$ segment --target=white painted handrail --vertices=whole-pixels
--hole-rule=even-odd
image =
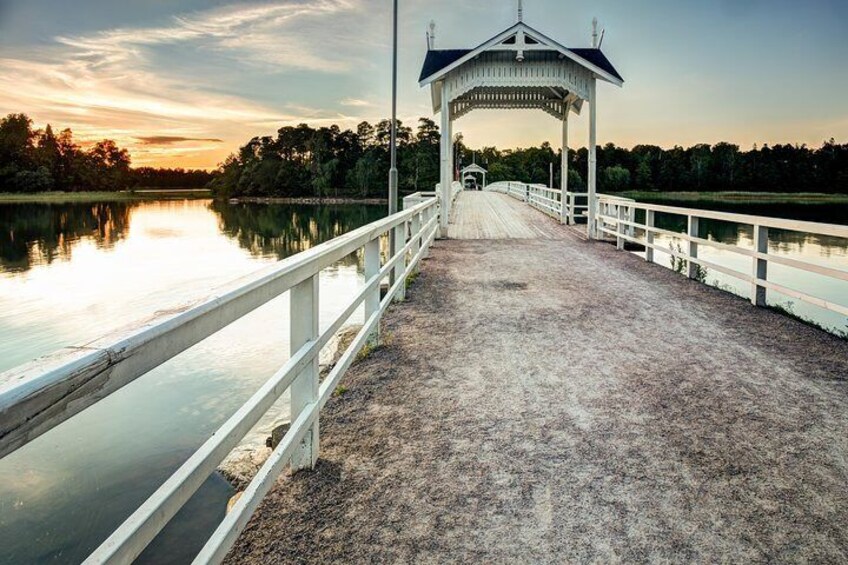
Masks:
[[[562,220],[571,225],[576,224],[576,219],[581,210],[588,210],[588,204],[578,203],[576,198],[587,197],[588,193],[565,192],[565,208],[563,212],[563,196],[561,190],[549,188],[543,185],[522,183],[513,181],[502,181],[489,184],[484,190],[506,194],[522,201],[550,216]]]
[[[208,299],[161,315],[128,330],[79,347],[71,347],[0,375],[0,457],[8,454],[188,348],[287,291],[291,292],[291,359],[234,414],[87,559],[85,563],[126,563],[135,559],[281,395],[291,387],[292,405],[292,426],[262,469],[207,543],[195,563],[220,562],[281,470],[290,463],[295,469],[314,466],[318,453],[318,414],[366,341],[377,339],[380,318],[391,301],[404,298],[406,281],[435,238],[439,224],[437,198],[429,198],[399,213],[356,230],[284,260],[256,274],[235,282]],[[324,332],[318,334],[318,274],[343,258],[362,249],[365,257],[365,284]],[[362,303],[365,307],[365,323],[332,372],[319,384],[317,355]],[[381,264],[380,239],[386,235],[395,238],[397,252]],[[385,297],[380,300],[380,282],[393,274],[394,283]]]
[[[597,232],[614,237],[619,249],[623,249],[626,241],[645,246],[646,260],[653,263],[655,251],[660,251],[686,262],[688,277],[698,279],[699,267],[712,269],[747,283],[751,284],[750,301],[757,306],[766,306],[766,291],[771,290],[848,317],[848,303],[839,304],[797,289],[788,288],[768,280],[768,263],[779,264],[848,283],[848,271],[836,269],[810,262],[769,253],[769,228],[848,239],[848,226],[776,218],[643,203],[618,197],[599,195],[597,202]],[[708,219],[753,226],[754,248],[750,249],[699,237],[699,219]],[[697,252],[701,246],[719,249],[752,258],[752,268],[749,274],[702,259]],[[686,217],[687,232],[681,233],[655,227],[655,217],[657,213]],[[653,241],[658,234],[686,242],[685,249],[662,248]],[[636,210],[644,211],[644,223],[636,222]],[[844,297],[848,297],[848,284],[846,286]]]

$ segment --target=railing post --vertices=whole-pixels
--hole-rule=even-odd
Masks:
[[[365,278],[366,282],[377,276],[381,269],[380,244],[380,238],[378,237],[373,240],[366,243],[364,250],[364,258]],[[364,302],[364,319],[366,323],[375,312],[379,311],[380,307],[380,281],[378,281],[373,290],[366,295]],[[379,341],[379,322],[368,339],[372,345],[376,345]]]
[[[616,245],[618,250],[623,250],[625,241],[623,237],[626,227],[624,223],[623,223],[626,217],[626,209],[623,205],[618,205],[617,208],[618,212],[617,215],[618,219],[617,230],[618,235],[616,239]]]
[[[428,206],[424,211],[422,215],[422,227],[428,225],[432,217],[432,208]],[[422,254],[422,259],[426,259],[429,258],[429,245],[426,245]],[[424,242],[424,237],[427,234],[422,234],[422,245]]]
[[[319,275],[315,274],[294,287],[290,290],[290,354],[293,355],[308,342],[319,337]],[[291,386],[291,405],[290,416],[292,423],[310,404],[312,409],[317,409],[319,386],[319,360],[317,354],[308,366],[296,377]],[[292,457],[291,466],[293,471],[313,468],[317,462],[319,450],[319,423],[317,417],[312,427],[305,435],[298,449]]]
[[[405,300],[405,281],[402,281],[406,267],[406,254],[403,253],[393,269],[394,277],[394,281],[401,281],[397,292],[393,298],[396,302]],[[407,222],[405,221],[393,228],[393,235],[395,243],[395,248],[399,254],[406,244],[407,228]]]
[[[756,306],[766,306],[767,288],[758,284],[757,280],[767,280],[768,260],[757,257],[755,256],[753,266],[753,279],[751,293],[751,302]],[[769,231],[768,227],[754,225],[754,250],[759,253],[768,254]]]
[[[646,253],[645,257],[647,262],[653,263],[654,257],[654,250],[652,246],[654,242],[654,233],[652,229],[655,225],[655,212],[652,210],[646,210]]]
[[[576,225],[576,197],[574,193],[568,192],[568,207],[569,205],[568,214],[568,225]]]
[[[690,259],[698,259],[698,244],[695,242],[690,240],[688,243],[688,254],[689,260],[687,261],[688,269],[688,277],[691,279],[696,279],[699,271],[699,265]],[[699,218],[696,216],[687,215],[688,221],[687,234],[691,237],[699,237]]]
[[[421,241],[420,231],[421,227],[421,214],[419,213],[413,216],[410,223],[410,227],[412,242],[410,256],[414,258],[420,249]],[[415,267],[415,272],[418,272],[418,266]]]

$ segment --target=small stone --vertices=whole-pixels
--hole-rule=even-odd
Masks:
[[[286,423],[276,427],[272,430],[272,434],[267,443],[272,450],[276,448],[290,428],[290,424]]]
[[[244,492],[238,492],[230,498],[227,504],[226,513],[229,514]]]

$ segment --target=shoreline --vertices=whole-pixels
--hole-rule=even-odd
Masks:
[[[157,190],[144,189],[137,191],[113,191],[46,192],[36,193],[16,193],[0,192],[0,204],[49,204],[144,201],[159,200],[185,200],[212,199],[212,192],[189,189]]]
[[[380,205],[388,203],[388,199],[374,198],[332,197],[327,198],[309,197],[239,197],[226,199],[229,204],[290,204],[323,205],[358,204],[369,205]]]

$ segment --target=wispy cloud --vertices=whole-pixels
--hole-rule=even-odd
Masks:
[[[227,95],[225,78],[239,65],[248,65],[262,73],[306,70],[323,73],[345,72],[355,61],[350,49],[332,48],[333,42],[354,41],[342,20],[360,9],[362,0],[303,0],[287,3],[241,4],[173,17],[169,24],[157,27],[119,28],[82,35],[62,35],[49,45],[22,50],[16,55],[10,49],[0,61],[0,112],[27,111],[40,124],[50,121],[59,126],[70,125],[82,140],[110,137],[129,147],[137,164],[155,163],[160,155],[166,159],[176,143],[193,142],[192,166],[211,166],[225,156],[227,149],[220,146],[225,138],[235,145],[256,134],[259,127],[297,122],[305,115],[283,104],[284,110],[256,100],[249,92],[237,87]],[[191,72],[193,60],[214,61],[218,58],[227,59],[220,72]],[[168,59],[175,53],[188,58],[179,70]]]
[[[160,146],[171,145],[184,142],[199,142],[222,143],[224,140],[217,138],[198,138],[178,136],[144,136],[140,137],[136,137],[136,139],[145,145],[153,145]]]
[[[374,106],[374,104],[366,100],[351,98],[345,98],[340,101],[340,104],[344,106],[357,107],[370,107]]]

